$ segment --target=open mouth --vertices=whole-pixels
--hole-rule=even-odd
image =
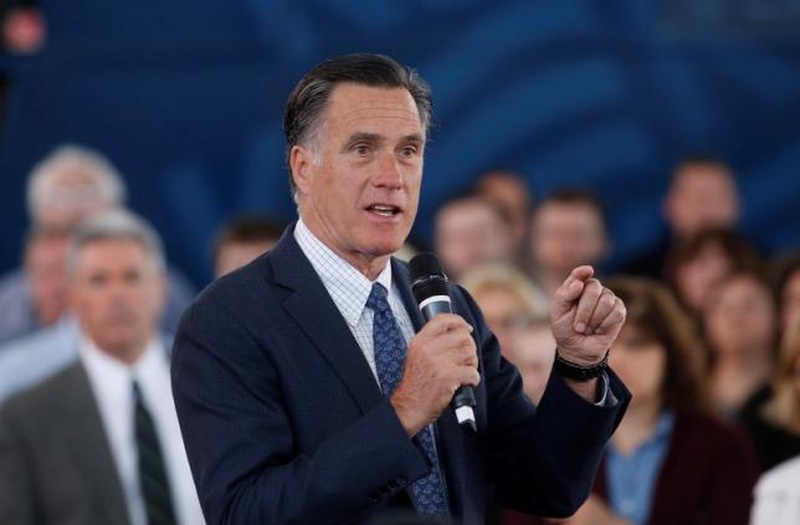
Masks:
[[[367,207],[367,210],[378,215],[385,217],[394,217],[402,212],[401,208],[397,206],[381,204],[374,204]]]

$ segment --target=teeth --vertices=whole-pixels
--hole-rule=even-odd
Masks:
[[[379,205],[374,205],[371,207],[374,212],[384,215],[392,215],[396,212],[396,207]]]

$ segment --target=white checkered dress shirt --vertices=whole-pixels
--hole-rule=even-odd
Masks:
[[[326,289],[347,323],[372,371],[378,382],[373,343],[373,312],[366,305],[373,283],[319,240],[300,219],[296,225],[294,233],[296,241],[316,272],[320,277]],[[389,291],[388,298],[390,306],[407,344],[414,336],[415,330],[397,289],[392,284],[391,264],[388,262],[376,280]]]

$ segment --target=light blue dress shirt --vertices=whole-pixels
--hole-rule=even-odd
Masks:
[[[660,417],[652,436],[630,454],[624,456],[614,447],[613,442],[608,445],[606,456],[606,474],[610,505],[615,514],[637,525],[645,524],[649,516],[655,488],[674,428],[674,414],[670,411],[664,411]]]

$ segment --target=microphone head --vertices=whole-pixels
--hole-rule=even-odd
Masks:
[[[432,253],[421,253],[411,259],[409,263],[413,294],[418,303],[422,303],[426,299],[436,296],[444,296],[448,295],[447,286],[447,279],[440,261],[436,255]]]
[[[447,279],[440,261],[436,255],[426,251],[415,256],[410,260],[409,265],[411,281],[415,284],[420,281],[434,276],[443,279]]]

